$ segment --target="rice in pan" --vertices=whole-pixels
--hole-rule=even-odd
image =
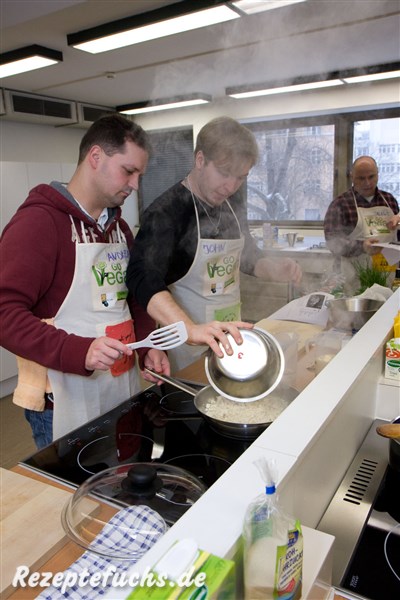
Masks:
[[[215,400],[208,400],[203,408],[203,412],[206,416],[223,422],[241,424],[256,424],[269,423],[275,420],[288,405],[293,398],[288,399],[285,395],[270,394],[269,396],[260,400],[245,403],[232,401],[222,396],[218,395]]]

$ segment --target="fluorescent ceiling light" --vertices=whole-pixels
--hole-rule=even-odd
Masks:
[[[197,105],[208,103],[212,100],[211,96],[204,94],[196,94],[172,98],[160,99],[151,101],[128,104],[128,105],[117,106],[116,110],[121,113],[131,115],[136,114],[140,114],[178,108],[180,108]]]
[[[379,73],[371,74],[342,78],[344,82],[349,84],[356,83],[360,83],[374,81],[383,80],[400,77],[400,70],[396,70],[398,71],[394,71]]]
[[[249,98],[253,97],[286,93],[310,90],[313,89],[331,87],[345,84],[344,82],[338,79],[333,80],[312,82],[300,84],[278,87],[274,87],[248,91],[239,91],[235,92],[233,88],[227,88],[226,94],[234,98]]]
[[[253,14],[282,7],[288,5],[300,3],[307,0],[238,0],[232,2],[232,5],[249,15],[249,14]]]
[[[63,60],[63,56],[61,52],[50,49],[37,45],[32,45],[23,48],[0,54],[0,78],[3,78],[41,68],[55,64]]]
[[[226,95],[236,98],[246,98],[303,91],[349,84],[383,80],[398,77],[400,76],[400,62],[389,63],[345,70],[341,71],[333,71],[328,73],[309,76],[298,77],[291,80],[279,81],[231,87],[225,89]]]
[[[179,33],[196,29],[239,18],[239,14],[225,4],[206,8],[201,8],[214,3],[204,0],[196,0],[189,9],[178,3],[156,10],[134,16],[73,34],[67,36],[68,44],[78,49],[95,54]]]

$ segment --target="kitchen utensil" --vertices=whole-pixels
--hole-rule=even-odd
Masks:
[[[382,436],[387,438],[394,439],[400,438],[400,423],[389,423],[387,424],[381,425],[376,428],[377,433]]]
[[[201,481],[189,472],[173,465],[141,462],[125,464],[106,469],[88,478],[75,492],[63,508],[62,523],[65,531],[74,542],[94,554],[116,560],[137,561],[165,533],[169,525],[174,524],[194,503],[208,489]]]
[[[221,346],[224,356],[220,358],[210,350],[205,359],[205,369],[208,381],[214,390],[219,394],[233,401],[246,403],[258,400],[266,396],[275,389],[283,376],[285,361],[283,352],[279,344],[271,334],[255,326],[252,330],[240,329],[243,340],[242,344],[238,345],[230,334],[227,335],[233,351],[233,355],[228,355]]]
[[[204,387],[199,390],[191,388],[180,380],[145,369],[156,377],[194,396],[194,406],[214,431],[228,437],[245,440],[255,440],[272,422],[294,399],[299,394],[292,388],[277,390],[271,393],[267,397],[251,403],[238,403],[218,395],[210,385]],[[209,415],[216,412],[212,409],[223,403],[225,408],[221,413],[221,418]],[[260,412],[265,416],[254,422],[253,418],[247,418],[255,411]],[[274,413],[274,417],[270,419],[268,415]],[[226,405],[230,408],[225,409]]]
[[[71,495],[70,491],[60,489],[42,482],[5,469],[0,468],[1,488],[0,500],[1,512],[1,544],[2,550],[0,573],[0,597],[5,598],[16,591],[12,583],[17,567],[24,565],[32,572],[39,569],[51,556],[65,545],[67,538],[61,525],[60,518],[62,506]]]
[[[380,309],[385,302],[371,299],[355,297],[350,298],[340,298],[329,300],[327,303],[329,319],[333,327],[347,331],[358,330]]]
[[[150,333],[146,338],[141,341],[126,344],[128,348],[133,349],[145,347],[156,348],[156,349],[165,350],[172,349],[183,344],[188,338],[187,330],[183,321],[180,321],[175,323],[159,328]]]
[[[296,243],[297,233],[298,232],[289,232],[287,233],[286,234],[286,238],[290,247],[294,247],[295,243]]]

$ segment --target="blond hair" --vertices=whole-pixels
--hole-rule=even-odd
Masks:
[[[218,166],[234,170],[245,164],[251,167],[257,162],[259,153],[257,143],[253,134],[249,129],[235,120],[229,117],[219,117],[210,121],[202,127],[197,137],[195,151],[195,156],[200,150],[207,161],[212,161]]]

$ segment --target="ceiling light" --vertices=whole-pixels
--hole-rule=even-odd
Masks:
[[[316,75],[299,77],[289,80],[238,86],[226,88],[225,93],[229,96],[238,99],[303,91],[349,84],[383,80],[398,77],[400,76],[400,62],[383,64],[339,71]]]
[[[52,65],[57,63],[63,61],[63,56],[61,52],[46,48],[39,45],[33,45],[0,54],[0,77],[2,78],[33,70]]]
[[[209,103],[212,99],[212,97],[208,95],[199,93],[183,96],[177,96],[173,98],[169,98],[146,101],[119,106],[116,107],[116,110],[121,113],[131,115],[152,112],[169,109],[180,108],[202,104]]]
[[[274,9],[289,5],[299,3],[307,0],[238,0],[231,2],[233,6],[247,14],[254,14],[256,13]]]
[[[396,78],[400,77],[400,62],[394,62],[380,65],[376,65],[363,68],[349,70],[341,72],[340,77],[346,84],[361,83]]]
[[[302,83],[296,83],[284,85],[264,84],[259,84],[255,86],[241,86],[226,88],[226,95],[235,98],[249,98],[253,97],[278,94],[305,91],[313,89],[331,87],[345,84],[341,79],[334,78],[334,79],[315,81],[305,81]]]
[[[68,45],[72,46],[78,49],[95,54],[171,35],[182,32],[196,29],[241,17],[235,10],[223,3],[210,0],[196,0],[196,2],[180,2],[151,11],[78,32],[67,36]]]

